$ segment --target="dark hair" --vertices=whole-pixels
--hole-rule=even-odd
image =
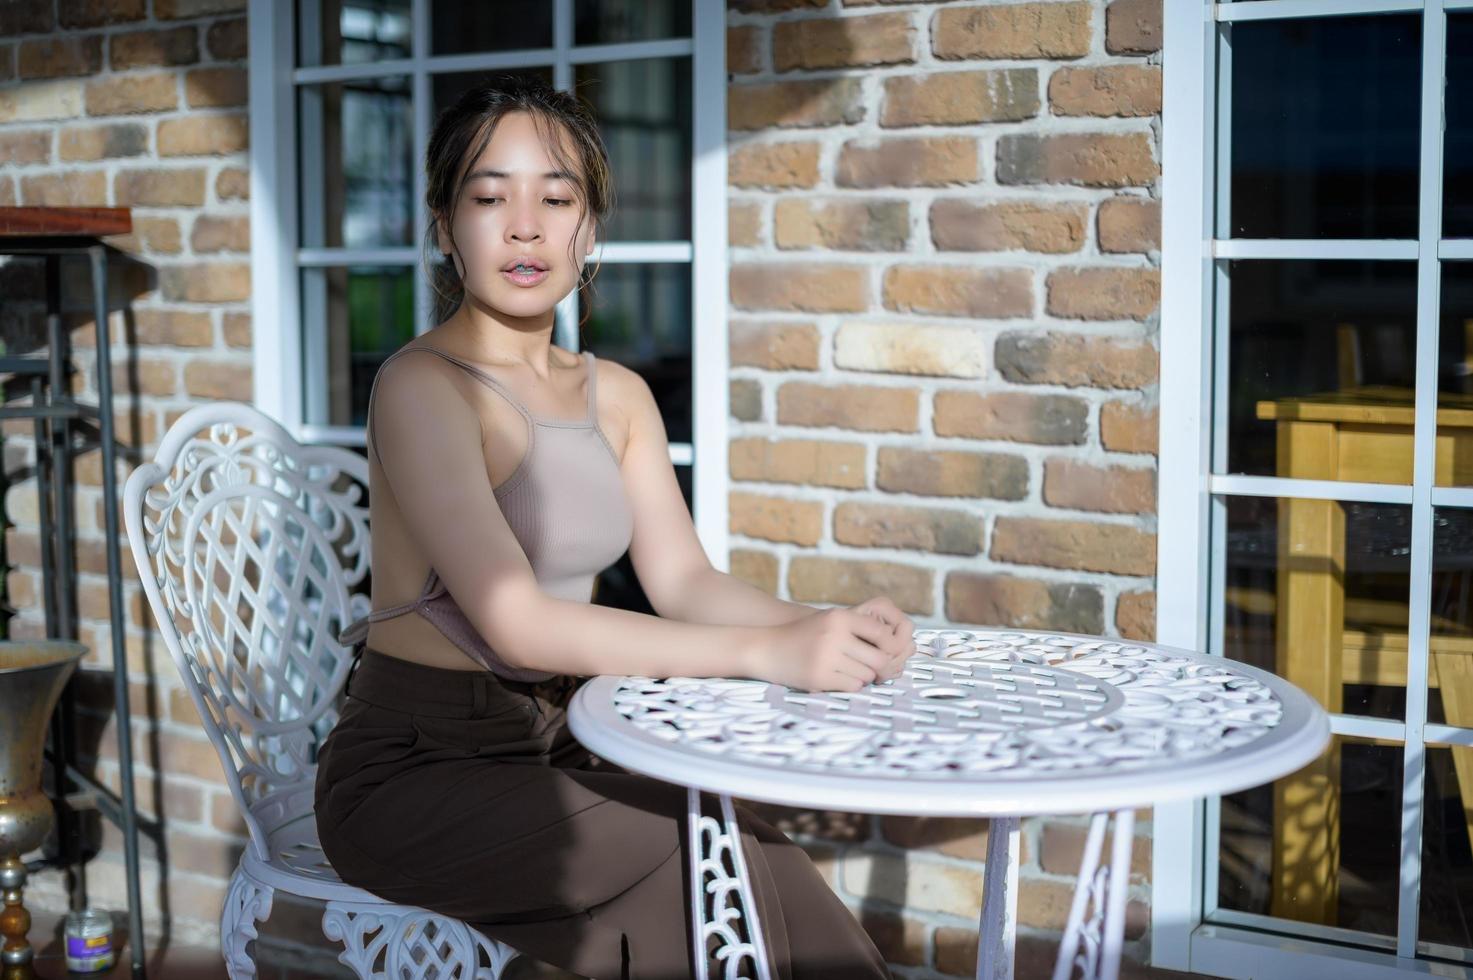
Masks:
[[[439,114],[426,148],[426,202],[430,215],[425,244],[437,253],[436,220],[443,217],[453,241],[450,218],[467,182],[471,166],[487,146],[497,122],[509,112],[522,111],[529,113],[545,146],[559,169],[571,172],[580,214],[568,259],[577,268],[576,241],[590,212],[596,223],[596,237],[600,238],[613,206],[613,188],[607,152],[591,109],[575,93],[559,91],[534,77],[504,74],[490,77],[466,91],[458,100]],[[436,294],[434,323],[448,319],[463,300],[464,284],[451,256],[445,255],[428,270],[429,281]],[[585,267],[576,288],[586,290],[584,321],[591,310],[591,284],[599,269]],[[556,136],[555,126],[562,126],[574,147],[580,165],[572,166]]]

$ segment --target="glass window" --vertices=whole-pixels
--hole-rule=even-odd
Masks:
[[[499,52],[550,47],[553,43],[553,3],[518,0],[479,0],[471,4],[463,0],[433,0],[431,8],[431,52],[436,55]]]
[[[1231,54],[1231,221],[1227,236],[1245,238],[1416,238],[1421,35],[1420,14],[1384,14],[1346,17],[1313,17],[1233,23],[1227,36]]]
[[[1404,484],[1411,482],[1411,420],[1415,371],[1416,267],[1414,262],[1242,260],[1226,262],[1230,316],[1226,369],[1227,473]]]
[[[1444,92],[1444,236],[1448,238],[1473,238],[1473,13],[1448,14],[1446,45],[1447,50],[1446,81]]]
[[[374,376],[385,357],[414,337],[414,269],[404,266],[380,267],[312,267],[302,271],[304,332],[308,339],[303,360],[303,387],[307,394],[308,424],[363,427],[366,423],[368,398]]]
[[[358,64],[405,58],[411,56],[411,0],[310,0],[301,5],[300,29],[298,36],[299,62],[302,66]]]
[[[691,161],[693,154],[691,119],[691,58],[680,57],[577,65],[575,91],[594,107],[608,152],[615,183],[616,208],[607,234],[611,241],[665,241],[691,238]]]
[[[299,117],[301,128],[300,208],[302,245],[309,248],[338,247],[354,248],[408,245],[414,242],[412,189],[414,185],[409,79],[405,75],[302,87],[299,93]]]
[[[574,15],[574,44],[579,45],[606,44],[690,36],[692,31],[692,4],[686,0],[575,0]]]

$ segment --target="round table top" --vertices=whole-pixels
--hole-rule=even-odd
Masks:
[[[568,719],[573,735],[591,752],[624,768],[678,784],[763,802],[855,812],[963,816],[1028,815],[1113,810],[1232,792],[1288,775],[1317,757],[1329,743],[1329,716],[1306,694],[1273,674],[1231,660],[1148,643],[1069,634],[1008,630],[917,629],[916,648],[901,677],[853,692],[808,692],[750,679],[601,676],[586,682],[570,701]]]

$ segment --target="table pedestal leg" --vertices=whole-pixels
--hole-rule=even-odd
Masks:
[[[1012,980],[1014,964],[1019,852],[1019,819],[1015,817],[997,817],[990,820],[983,900],[981,915],[976,980]]]
[[[721,821],[703,815],[700,789],[688,788],[689,863],[691,876],[693,957],[698,980],[708,980],[708,955],[713,955],[722,968],[722,978],[739,978],[743,961],[748,961],[754,966],[757,980],[773,979],[742,847],[739,828],[731,798],[725,794],[720,794]],[[717,948],[708,954],[708,943],[714,935],[718,940]]]
[[[1097,813],[1092,816],[1070,913],[1056,962],[1053,980],[1067,980],[1074,966],[1080,966],[1085,980],[1117,980],[1123,939],[1127,884],[1129,879],[1133,838],[1134,811],[1129,809],[1108,813]],[[1102,863],[1103,839],[1112,817],[1114,822],[1109,865]]]

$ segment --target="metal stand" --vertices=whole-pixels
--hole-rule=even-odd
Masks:
[[[29,862],[28,871],[56,865],[70,868],[69,905],[74,911],[86,906],[85,866],[79,853],[78,810],[94,808],[122,830],[125,851],[132,977],[144,979],[144,939],[138,851],[138,819],[135,804],[121,572],[110,344],[107,313],[107,246],[93,236],[0,236],[0,254],[44,255],[47,340],[46,356],[0,356],[0,373],[29,378],[30,406],[0,405],[0,418],[34,418],[46,637],[77,640],[74,508],[72,477],[74,420],[96,420],[101,452],[106,555],[121,798],[76,766],[75,679],[67,685],[51,722],[51,746],[46,754],[58,803],[59,855]],[[79,403],[72,398],[69,339],[60,311],[60,261],[66,254],[86,254],[90,267],[96,335],[97,406]]]

